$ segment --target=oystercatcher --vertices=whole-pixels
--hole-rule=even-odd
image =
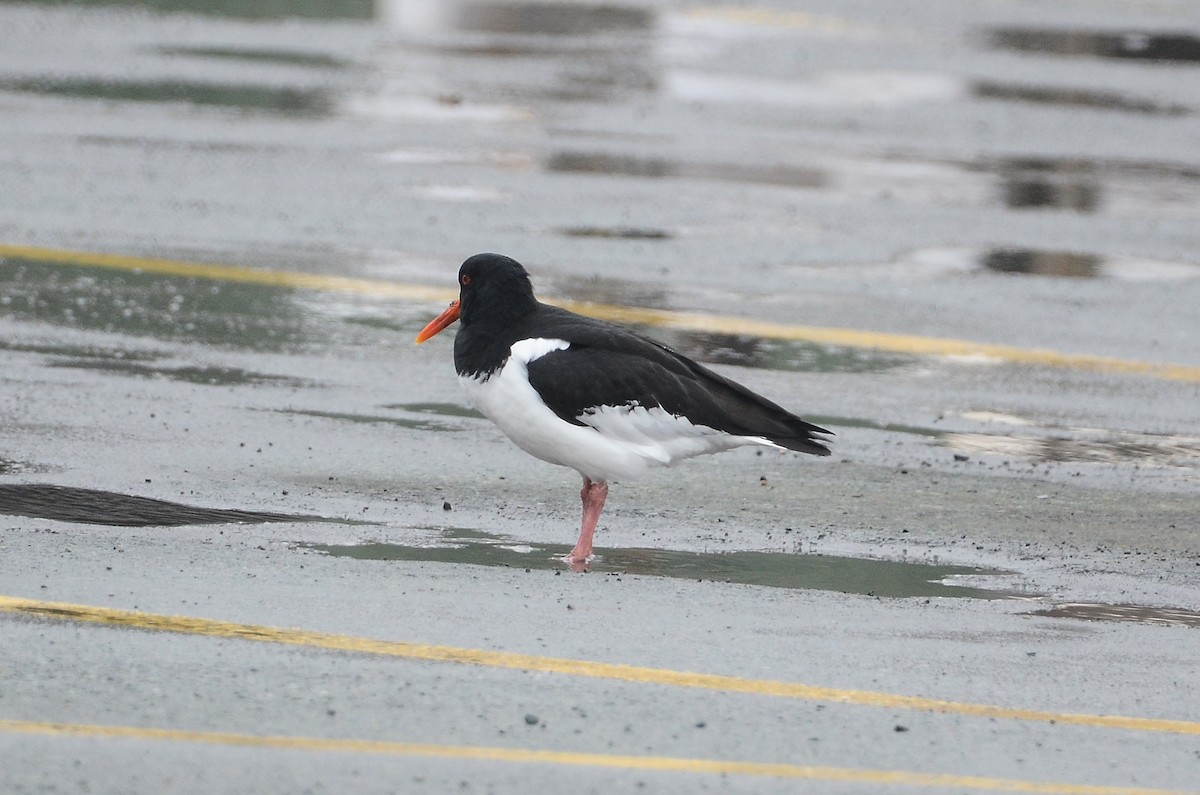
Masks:
[[[743,386],[630,329],[538,302],[525,267],[507,256],[487,253],[468,257],[459,270],[460,297],[422,330],[415,341],[424,342],[458,320],[462,323],[454,342],[454,366],[473,403],[522,449],[540,459],[577,470],[582,476],[582,524],[578,541],[565,560],[575,568],[591,558],[593,534],[612,479],[635,478],[653,467],[669,465],[686,458],[752,444],[824,456],[830,454],[822,435],[832,433],[806,421]]]

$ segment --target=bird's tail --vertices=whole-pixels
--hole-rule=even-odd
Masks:
[[[769,440],[785,448],[818,456],[830,456],[829,441],[820,435],[834,436],[833,432],[792,415],[788,417],[788,432],[767,436]]]

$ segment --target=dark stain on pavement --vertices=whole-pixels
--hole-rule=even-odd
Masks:
[[[0,484],[0,514],[25,516],[59,521],[124,527],[201,525],[205,524],[325,521],[338,521],[316,516],[201,507],[161,500],[100,490],[44,484]]]
[[[1171,607],[1152,607],[1129,604],[1067,603],[1034,612],[1030,615],[1058,618],[1068,618],[1097,621],[1127,621],[1168,626],[1200,627],[1200,612]]]

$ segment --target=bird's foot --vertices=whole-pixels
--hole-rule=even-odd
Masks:
[[[585,573],[589,571],[591,564],[595,557],[590,551],[586,552],[582,552],[577,548],[561,558],[572,572],[579,573]]]

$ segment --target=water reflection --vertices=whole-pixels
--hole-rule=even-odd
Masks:
[[[971,88],[972,95],[982,99],[998,99],[1042,104],[1167,116],[1184,116],[1193,112],[1188,108],[1177,104],[1163,104],[1149,100],[1135,98],[1113,92],[1038,86],[1004,84],[987,81],[976,81]]]
[[[1005,273],[1013,273],[1063,277],[1084,278],[1099,276],[1100,257],[1094,255],[1063,252],[1053,252],[1028,249],[999,249],[983,253],[980,263],[987,270]]]
[[[654,28],[655,13],[646,9],[606,4],[591,5],[579,3],[523,2],[516,3],[427,0],[383,0],[380,4],[381,14],[395,27],[412,32],[438,33],[451,31],[517,35],[569,36],[588,37],[610,32],[629,33],[648,32]]]
[[[589,569],[594,574],[630,574],[797,589],[812,589],[886,597],[931,597],[1004,598],[1008,595],[998,591],[953,584],[953,577],[999,575],[1005,572],[962,566],[937,565],[782,552],[745,552],[711,553],[641,548],[602,549]],[[413,546],[382,543],[350,545],[301,544],[296,546],[339,557],[381,561],[397,560],[505,567],[532,570],[561,570],[567,567],[562,558],[570,547],[534,544],[466,528],[447,528],[437,533],[439,537],[431,544]]]
[[[1093,439],[1059,436],[1024,436],[971,433],[944,433],[940,444],[959,452],[1009,456],[1039,463],[1132,463],[1147,466],[1191,468],[1200,467],[1200,438],[1174,435],[1161,435],[1114,432],[1106,438]]]
[[[991,412],[965,412],[960,416],[969,420],[1002,422],[1009,425],[1041,431],[1042,435],[1018,435],[1009,431],[997,434],[959,431],[892,423],[884,423],[862,418],[827,416],[807,416],[808,420],[822,426],[836,429],[845,427],[870,429],[925,437],[932,444],[960,453],[1011,457],[1039,464],[1056,463],[1132,463],[1151,466],[1187,468],[1200,468],[1200,438],[1175,434],[1143,434],[1124,431],[1103,431],[1038,424],[1034,421]]]
[[[752,183],[787,187],[818,188],[825,184],[826,177],[823,171],[807,168],[783,165],[759,165],[736,163],[704,162],[689,162],[667,158],[567,151],[553,154],[546,163],[547,172],[613,175],[654,178],[698,179]]]
[[[127,361],[140,362],[151,361],[161,358],[159,354],[150,352],[128,351],[89,345],[60,345],[23,342],[11,342],[0,339],[0,350],[68,357],[81,360],[100,361]]]
[[[247,47],[206,47],[184,46],[164,46],[153,49],[158,53],[171,56],[251,62],[324,69],[344,69],[351,65],[351,61],[325,54],[299,50],[267,49]]]
[[[369,20],[375,16],[377,0],[31,0],[49,5],[67,5],[97,7],[136,7],[159,12],[174,13],[178,12],[202,15],[221,16],[256,20],[293,18],[341,20]]]
[[[1022,52],[1033,52],[1067,56],[1174,62],[1200,62],[1200,38],[1189,34],[1157,33],[1130,31],[1120,33],[1090,31],[1008,27],[993,29],[989,35],[994,47]]]
[[[1080,182],[1063,184],[1036,178],[1005,178],[1002,184],[1002,192],[1005,205],[1014,209],[1037,208],[1059,208],[1088,213],[1093,212],[1099,208],[1101,192],[1097,184]]]
[[[498,96],[537,103],[588,102],[611,102],[631,94],[657,91],[659,69],[654,53],[657,12],[641,8],[611,4],[531,2],[475,2],[468,0],[384,0],[380,5],[380,16],[387,26],[403,36],[407,54],[429,53],[425,60],[410,58],[405,65],[410,72],[417,63],[427,81],[439,82],[458,65],[446,57],[471,56],[520,60],[510,66],[495,59],[481,77],[487,84],[477,92],[455,88],[454,95],[463,102]],[[411,90],[411,76],[405,85],[386,89],[393,94]]]
[[[239,368],[210,366],[206,367],[155,365],[132,361],[83,359],[69,359],[50,362],[48,366],[53,367],[100,371],[113,374],[151,378],[163,378],[179,382],[213,386],[268,385],[301,387],[312,386],[311,382],[303,379],[255,372]]]
[[[999,194],[1005,204],[1016,209],[1050,207],[1090,213],[1109,207],[1111,211],[1166,216],[1179,216],[1200,199],[1200,172],[1182,163],[1027,156],[1023,157],[987,159],[963,167],[994,175],[999,180]]]
[[[1200,171],[1180,163],[1027,156],[957,160],[894,155],[863,156],[857,158],[821,157],[820,166],[723,161],[686,160],[663,155],[609,151],[561,150],[546,157],[542,168],[551,173],[639,178],[652,180],[694,179],[827,191],[830,195],[849,201],[876,200],[882,196],[914,204],[999,205],[1016,209],[1062,209],[1082,213],[1108,212],[1189,218],[1193,204],[1200,201]]]
[[[134,80],[43,77],[0,81],[0,90],[84,99],[137,102],[182,103],[301,117],[320,117],[333,113],[333,99],[326,90],[242,84],[224,84],[175,80]]]
[[[983,168],[997,176],[1000,184],[1000,194],[1005,205],[1015,209],[1040,208],[1056,208],[1088,213],[1097,211],[1101,205],[1104,192],[1099,173],[1099,165],[1070,160],[1043,158],[1002,158],[983,164]]]
[[[1200,263],[1173,262],[1140,258],[1096,255],[1091,253],[1059,251],[1014,247],[982,250],[970,248],[946,249],[923,249],[909,253],[900,260],[877,267],[880,273],[928,278],[979,271],[1052,278],[1091,278],[1136,281],[1178,281],[1200,279]]]
[[[673,236],[670,232],[658,229],[631,227],[579,226],[563,228],[560,233],[567,237],[636,240],[670,240]]]
[[[1200,628],[1200,612],[1178,608],[1154,607],[1126,604],[1080,603],[1066,603],[1029,613],[1036,616],[1108,621],[1123,621],[1153,624],[1163,626],[1180,626]]]

